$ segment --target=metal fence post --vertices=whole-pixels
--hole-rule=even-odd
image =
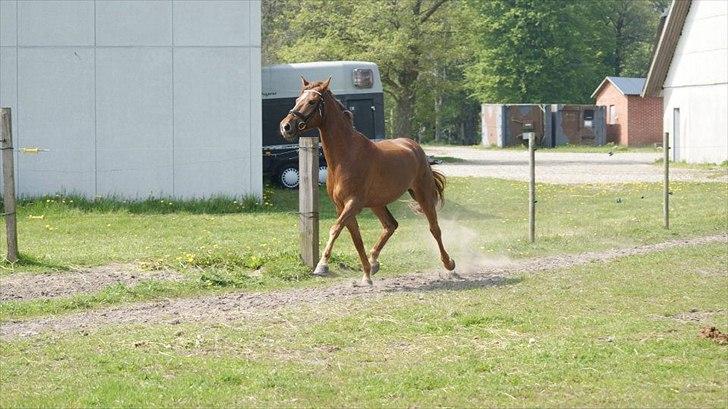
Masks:
[[[531,243],[535,242],[535,208],[536,200],[535,177],[535,135],[532,124],[524,124],[523,131],[523,138],[528,139],[529,163],[529,236],[529,240]]]
[[[663,150],[664,172],[663,202],[664,228],[669,229],[669,164],[670,160],[669,149],[669,133],[665,131],[663,138]]]
[[[0,124],[2,148],[3,168],[2,166],[4,189],[3,195],[7,241],[7,260],[10,262],[17,262],[19,257],[17,239],[16,210],[16,205],[13,150],[11,108],[0,108]]]
[[[300,254],[304,263],[314,269],[319,259],[319,196],[318,192],[319,170],[319,137],[300,137],[299,142],[299,210]]]

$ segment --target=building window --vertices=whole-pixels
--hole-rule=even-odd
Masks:
[[[609,105],[608,120],[608,124],[613,125],[617,123],[617,113],[615,105]]]
[[[594,110],[588,109],[587,109],[583,111],[584,126],[590,129],[593,125],[594,114]]]

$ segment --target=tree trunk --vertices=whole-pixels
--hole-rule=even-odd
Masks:
[[[403,88],[399,95],[399,99],[395,111],[395,115],[393,119],[394,137],[409,137],[416,140],[418,138],[412,132],[412,125],[414,113],[414,103],[415,97],[413,91],[407,88]]]
[[[441,120],[443,100],[442,94],[438,93],[435,100],[435,108],[434,112],[435,118],[435,124],[434,141],[439,142],[442,138],[442,127]]]

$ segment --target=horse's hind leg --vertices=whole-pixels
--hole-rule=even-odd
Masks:
[[[450,257],[444,247],[443,242],[442,244],[441,230],[438,223],[435,205],[431,204],[424,205],[420,203],[422,210],[429,222],[430,230],[438,245],[443,266],[449,271],[453,272],[455,268],[455,262]]]
[[[437,198],[433,193],[435,190],[434,182],[430,179],[426,179],[427,183],[418,183],[413,186],[412,195],[419,205],[421,211],[426,217],[428,221],[431,233],[435,239],[437,243],[443,265],[446,269],[454,274],[455,262],[451,259],[442,242],[441,231],[438,222],[436,208]]]
[[[371,208],[372,212],[377,216],[381,223],[384,230],[374,247],[372,248],[369,261],[371,266],[371,275],[376,274],[378,271],[380,266],[378,259],[380,252],[388,240],[394,233],[398,226],[398,223],[386,206],[381,207]]]

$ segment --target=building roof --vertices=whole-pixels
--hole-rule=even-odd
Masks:
[[[610,82],[621,93],[626,96],[633,95],[640,95],[646,80],[645,78],[623,77],[619,77],[607,76],[594,91],[591,97],[594,98],[603,86],[608,82]]]
[[[643,96],[657,96],[662,89],[665,80],[686,19],[693,0],[673,0],[669,10],[668,15],[655,50],[645,84],[641,94]]]

